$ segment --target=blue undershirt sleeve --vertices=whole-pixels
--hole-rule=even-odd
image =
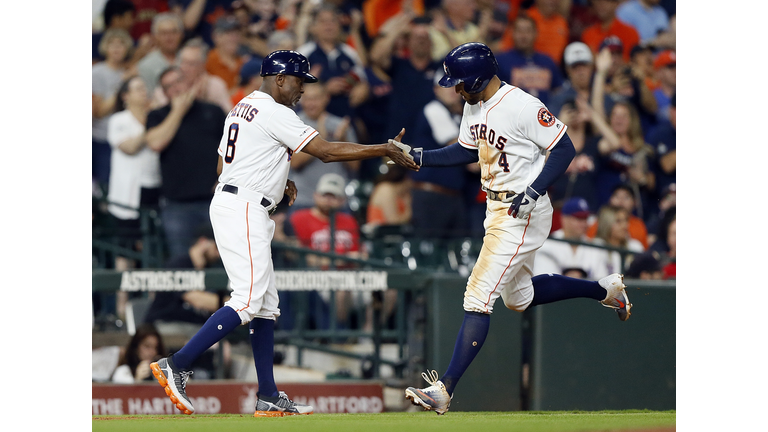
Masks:
[[[574,146],[566,132],[552,150],[540,174],[530,186],[536,192],[540,195],[544,193],[567,169],[576,153]]]
[[[457,142],[448,146],[439,149],[423,151],[420,160],[414,161],[421,166],[452,166],[478,162],[479,158],[477,151],[465,148]]]

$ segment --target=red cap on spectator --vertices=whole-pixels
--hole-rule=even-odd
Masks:
[[[675,52],[670,50],[665,50],[658,54],[655,60],[653,65],[655,70],[671,65],[673,65],[676,63],[676,59]]]

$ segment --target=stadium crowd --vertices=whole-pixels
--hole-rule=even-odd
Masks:
[[[579,253],[583,245],[568,245],[563,251],[544,244],[546,271],[600,278],[624,263],[628,277],[663,279],[675,278],[676,115],[675,78],[675,0],[93,0],[92,151],[94,200],[108,201],[107,216],[126,246],[133,248],[141,236],[137,208],[156,208],[165,229],[169,263],[188,253],[207,223],[207,206],[212,195],[220,132],[224,117],[242,97],[259,88],[261,59],[275,49],[293,49],[307,56],[320,83],[308,85],[297,110],[302,119],[333,140],[380,143],[406,128],[404,142],[431,149],[456,142],[462,99],[434,84],[442,73],[442,59],[456,44],[481,40],[493,49],[499,64],[499,78],[540,98],[565,125],[578,153],[566,173],[549,191],[555,210],[551,236],[632,251],[636,259],[622,263],[618,255]],[[320,177],[331,172],[347,184],[362,185],[339,209],[352,217],[334,224],[357,232],[336,236],[336,250],[366,252],[358,237],[380,226],[410,226],[433,237],[482,236],[485,194],[480,188],[478,166],[424,169],[417,174],[392,171],[382,160],[329,164],[295,155],[290,173],[299,188],[298,205],[275,214],[283,241],[302,233],[290,223],[303,216],[314,218],[314,233],[300,243],[329,251],[329,215],[311,211],[314,201],[334,199],[315,193]],[[121,259],[107,265],[119,269],[131,268],[131,260]],[[188,83],[189,91],[174,91],[180,82]],[[167,118],[175,121],[169,132]]]

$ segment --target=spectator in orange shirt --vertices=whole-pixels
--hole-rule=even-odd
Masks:
[[[599,22],[585,29],[582,35],[582,41],[588,45],[595,55],[598,51],[602,42],[609,36],[617,36],[621,41],[623,45],[623,58],[625,62],[629,62],[631,49],[640,43],[640,38],[638,32],[632,27],[622,22],[616,18],[616,11],[618,4],[618,0],[593,0],[593,5],[594,11],[598,18]]]
[[[538,34],[534,47],[535,50],[548,55],[559,65],[562,63],[563,52],[569,41],[569,27],[566,18],[558,13],[559,4],[558,0],[536,0],[534,6],[528,9],[527,13],[536,23]]]
[[[402,0],[398,1],[386,0],[368,0],[363,2],[362,9],[365,26],[369,37],[374,38],[378,35],[380,29],[389,19],[402,12],[416,16],[421,16],[425,13],[424,0]]]
[[[241,67],[246,62],[245,58],[238,53],[241,41],[241,30],[238,21],[233,17],[227,16],[219,19],[216,24],[212,36],[215,45],[213,49],[209,51],[206,63],[206,70],[209,74],[217,76],[223,79],[227,86],[230,92],[234,91],[239,84],[238,77]]]
[[[609,205],[625,209],[629,215],[629,236],[634,239],[638,240],[642,245],[644,249],[648,249],[648,237],[647,228],[642,219],[633,214],[637,208],[637,201],[632,187],[626,184],[619,184],[613,191],[608,203]],[[587,236],[592,239],[596,236],[598,225],[596,221],[587,229]]]

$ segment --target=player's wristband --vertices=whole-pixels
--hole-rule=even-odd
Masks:
[[[535,200],[538,200],[541,195],[542,194],[540,194],[530,186],[527,186],[525,194],[527,195]]]

